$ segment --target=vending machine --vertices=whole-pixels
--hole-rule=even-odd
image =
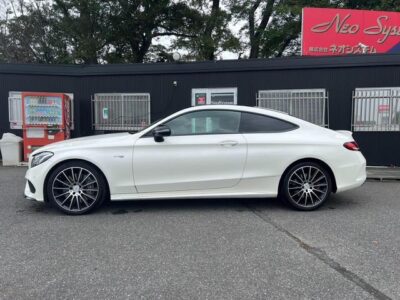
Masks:
[[[51,143],[65,140],[70,138],[71,116],[70,110],[71,108],[71,101],[68,95],[60,93],[25,92],[24,92],[22,94],[23,130],[24,160],[28,160],[30,155],[34,150]]]

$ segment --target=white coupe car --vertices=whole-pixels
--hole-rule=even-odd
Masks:
[[[280,112],[265,109],[229,105],[213,105],[188,108],[173,114],[137,133],[123,133],[102,135],[73,139],[48,145],[33,152],[30,158],[26,179],[25,196],[31,199],[53,203],[58,208],[68,214],[81,214],[86,213],[101,205],[105,199],[118,200],[184,198],[255,197],[279,197],[294,208],[302,210],[312,210],[322,205],[332,192],[342,192],[362,185],[366,179],[366,162],[350,132],[329,130]]]

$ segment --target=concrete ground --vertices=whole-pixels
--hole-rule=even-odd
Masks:
[[[400,299],[400,181],[368,182],[361,188],[333,196],[321,209],[313,212],[300,212],[289,210],[274,199],[197,200],[130,202],[109,204],[92,214],[78,217],[67,216],[43,204],[24,200],[22,196],[25,168],[0,168],[0,299],[242,299]]]
[[[400,167],[367,167],[367,177],[370,179],[379,180],[383,181],[384,180],[400,180]]]

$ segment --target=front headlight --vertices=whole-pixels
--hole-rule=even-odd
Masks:
[[[48,151],[44,151],[34,155],[31,162],[31,168],[35,167],[35,166],[39,165],[44,162],[51,158],[54,154],[54,153]]]

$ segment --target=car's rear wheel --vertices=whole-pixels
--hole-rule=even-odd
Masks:
[[[281,195],[285,201],[287,203],[293,208],[300,210],[313,210],[321,206],[330,196],[332,189],[332,179],[329,173],[323,166],[313,162],[302,162],[291,167],[286,173],[283,179],[283,183],[281,187]]]
[[[71,161],[57,167],[57,168],[52,171],[47,182],[47,196],[51,203],[66,214],[78,215],[90,212],[95,208],[102,204],[106,197],[107,193],[106,182],[103,175],[94,167],[87,163],[79,161]]]

